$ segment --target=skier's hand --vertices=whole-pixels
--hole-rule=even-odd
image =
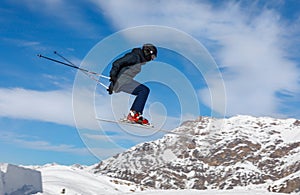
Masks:
[[[110,96],[113,92],[114,82],[111,82],[107,90]]]
[[[112,76],[111,74],[110,79],[110,81],[114,83],[116,82],[117,78],[116,76]]]

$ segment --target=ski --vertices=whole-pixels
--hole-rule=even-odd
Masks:
[[[104,119],[100,118],[96,118],[96,120],[104,122],[107,122],[119,124],[123,124],[136,127],[146,128],[150,129],[154,129],[156,128],[152,125],[144,125],[136,123],[134,123],[130,122],[125,119],[122,119],[118,121],[114,120]]]
[[[117,120],[113,120],[100,118],[97,118],[95,119],[101,122],[104,122],[118,124],[130,126],[147,129],[155,131],[160,131],[168,134],[172,134],[185,137],[190,137],[193,135],[190,135],[174,132],[170,130],[166,130],[161,128],[158,128],[152,125],[145,125],[134,123],[132,123],[126,120],[127,119],[122,119],[118,121]]]

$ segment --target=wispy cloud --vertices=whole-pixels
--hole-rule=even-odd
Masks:
[[[2,40],[6,42],[8,42],[20,47],[26,47],[39,46],[40,44],[40,42],[34,41],[30,41],[18,39],[15,39],[2,37]]]
[[[240,2],[232,1],[224,2],[221,7],[213,4],[208,1],[201,2],[192,0],[188,1],[172,1],[172,3],[165,1],[143,1],[133,0],[122,2],[114,0],[110,1],[104,1],[90,0],[104,10],[114,26],[118,29],[148,24],[165,25],[177,28],[186,31],[205,43],[213,55],[217,62],[223,70],[223,78],[226,87],[227,103],[227,114],[278,115],[283,102],[275,94],[283,90],[288,90],[291,94],[295,94],[299,89],[299,69],[296,62],[292,60],[290,46],[300,39],[295,31],[295,26],[290,22],[286,22],[277,11],[269,6],[264,7],[255,2],[244,4]],[[201,99],[209,106],[210,91],[218,91],[218,87],[211,86],[210,89],[204,89],[199,94]],[[219,78],[212,75],[211,80],[216,83]],[[277,7],[282,4],[276,4]]]
[[[46,151],[61,152],[69,153],[79,155],[90,155],[90,153],[87,148],[79,148],[73,145],[60,144],[56,145],[52,144],[48,141],[40,140],[36,137],[31,137],[26,135],[11,133],[13,132],[0,131],[0,138],[1,142],[15,145],[16,146],[29,149]]]
[[[36,51],[40,51],[47,50],[47,48],[41,44],[42,43],[37,41],[31,40],[22,39],[16,38],[11,38],[1,37],[1,40],[5,43],[15,46],[19,48],[30,48]]]

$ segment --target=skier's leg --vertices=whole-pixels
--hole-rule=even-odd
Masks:
[[[119,90],[136,96],[136,97],[132,105],[131,110],[133,110],[142,114],[150,91],[150,89],[144,85],[137,82],[138,81],[133,80],[132,82],[122,85]]]
[[[131,110],[135,110],[137,112],[141,114],[143,114],[143,112],[148,96],[150,92],[150,89],[146,86],[142,84],[141,84],[137,87],[136,87],[132,93],[134,95],[136,95],[136,97],[132,105]]]

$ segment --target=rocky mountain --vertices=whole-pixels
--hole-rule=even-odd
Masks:
[[[230,189],[242,186],[255,186],[259,185],[273,192],[300,192],[300,120],[292,119],[277,119],[264,117],[258,118],[247,116],[237,116],[227,119],[218,119],[206,117],[200,117],[194,121],[188,121],[172,131],[188,136],[181,136],[173,134],[166,134],[162,139],[140,144],[126,151],[99,163],[95,169],[95,173],[99,173],[114,177],[131,181],[142,185],[160,189]]]

